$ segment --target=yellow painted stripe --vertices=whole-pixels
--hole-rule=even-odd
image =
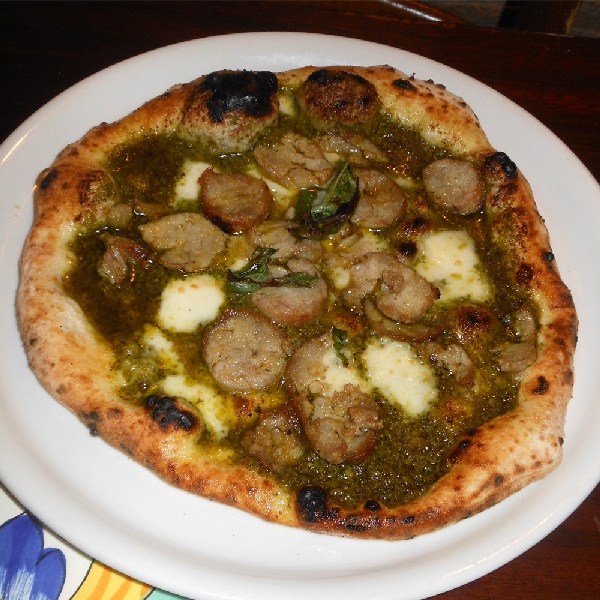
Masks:
[[[125,576],[97,562],[93,562],[84,581],[82,583],[76,593],[72,596],[71,600],[143,600],[152,589],[151,586],[146,585]]]

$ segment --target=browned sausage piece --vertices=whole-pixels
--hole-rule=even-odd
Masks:
[[[221,317],[204,331],[202,343],[202,352],[204,360],[211,374],[219,385],[229,391],[240,392],[269,389],[280,382],[285,368],[287,356],[287,341],[282,331],[259,313],[242,309],[231,309],[224,312]]]
[[[476,166],[472,163],[465,161],[450,159],[441,159],[430,164],[424,169],[422,174],[424,187],[430,198],[440,206],[448,210],[454,210],[463,215],[471,214],[478,210],[483,205],[483,187],[480,174]]]
[[[344,301],[355,309],[360,309],[363,299],[378,288],[375,295],[377,308],[386,316],[393,320],[408,323],[415,323],[432,306],[437,297],[437,293],[428,282],[411,268],[405,265],[393,256],[384,252],[374,252],[368,254],[361,260],[353,265],[350,270],[350,281],[348,286],[344,291]]]
[[[230,234],[241,233],[252,227],[261,223],[269,214],[271,196],[268,186],[264,181],[244,173],[215,173],[213,169],[206,169],[199,180],[201,190],[200,201],[203,212],[210,220],[226,232]]]
[[[331,68],[325,68],[313,72],[301,86],[298,96],[298,103],[307,114],[316,128],[321,129],[326,129],[337,123],[351,124],[369,121],[378,114],[381,104],[377,91],[374,85],[361,76],[341,69]]]
[[[334,465],[342,462],[359,463],[366,459],[373,451],[383,424],[382,411],[376,401],[352,382],[354,376],[349,374],[345,385],[334,388],[326,381],[326,363],[334,349],[331,334],[326,334],[320,337],[312,339],[299,348],[289,361],[286,373],[286,381],[291,398],[300,418],[311,447],[323,458]]]
[[[264,314],[276,322],[282,325],[298,327],[309,324],[319,316],[324,308],[328,297],[328,288],[322,277],[318,274],[318,279],[314,287],[267,287],[252,293],[252,303]],[[311,276],[319,273],[310,261],[302,259],[292,259],[286,263],[291,273],[306,273]]]
[[[270,178],[287,188],[308,188],[325,184],[330,178],[333,172],[332,166],[327,160],[321,148],[314,142],[304,137],[294,133],[288,133],[278,142],[272,146],[260,146],[255,148],[254,157],[258,164]]]
[[[265,468],[277,472],[300,462],[306,450],[298,417],[290,406],[281,406],[266,411],[261,414],[258,425],[254,428],[247,431],[242,438],[241,446]]]
[[[373,169],[353,168],[353,173],[358,177],[360,194],[359,200],[351,220],[356,225],[372,229],[385,229],[394,226],[406,212],[407,204],[404,192],[398,185],[382,172]]]
[[[197,213],[175,213],[149,222],[138,227],[144,241],[159,251],[166,251],[160,256],[159,261],[164,267],[190,272],[202,271],[209,267],[216,256],[225,249],[225,236],[222,231],[201,215]]]

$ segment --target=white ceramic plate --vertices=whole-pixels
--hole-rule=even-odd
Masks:
[[[171,592],[198,599],[251,600],[325,598],[329,600],[420,599],[460,586],[493,570],[522,553],[560,524],[582,501],[600,479],[600,415],[596,405],[600,390],[596,357],[600,356],[600,322],[596,305],[600,290],[600,272],[595,263],[600,253],[600,189],[587,170],[557,138],[530,115],[488,87],[445,66],[400,50],[350,39],[294,33],[259,33],[209,38],[171,46],[123,62],[93,76],[61,94],[26,121],[2,146],[0,154],[0,271],[2,282],[0,289],[0,477],[22,503],[61,536],[91,556],[134,577]],[[32,217],[32,186],[37,172],[50,164],[59,151],[99,122],[116,120],[173,84],[222,68],[282,70],[307,65],[349,64],[366,65],[388,63],[416,77],[441,82],[471,103],[495,147],[508,153],[528,177],[551,234],[554,252],[578,307],[581,327],[577,357],[575,395],[568,412],[564,461],[560,469],[486,512],[441,531],[406,542],[373,542],[329,537],[272,525],[238,511],[173,489],[96,438],[43,391],[27,368],[12,310],[16,288],[18,256]]]

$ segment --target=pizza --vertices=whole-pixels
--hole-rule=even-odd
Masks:
[[[47,392],[77,416],[96,435],[174,486],[276,523],[328,534],[397,540],[432,532],[482,511],[549,473],[560,463],[566,410],[572,393],[577,317],[571,294],[559,274],[546,229],[524,175],[507,154],[492,147],[471,107],[440,84],[416,79],[389,66],[302,68],[280,73],[222,70],[174,87],[113,124],[102,123],[65,148],[39,176],[34,189],[34,221],[22,252],[17,302],[18,325],[31,368]]]

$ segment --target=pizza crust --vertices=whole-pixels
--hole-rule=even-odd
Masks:
[[[180,132],[183,127],[186,135],[202,134],[228,149],[239,136],[239,122],[224,133],[222,127],[206,132],[206,104],[197,99],[206,77],[175,87],[114,124],[100,124],[60,153],[51,167],[39,174],[34,193],[34,223],[23,250],[16,306],[19,327],[30,366],[44,388],[83,422],[91,431],[171,484],[204,497],[235,506],[270,521],[320,532],[366,538],[405,539],[431,532],[488,508],[554,469],[561,460],[566,408],[572,393],[577,318],[571,295],[559,276],[543,221],[538,213],[527,180],[499,157],[490,160],[485,174],[490,183],[484,208],[499,247],[504,251],[517,286],[530,290],[540,316],[537,362],[523,372],[516,409],[464,435],[449,457],[451,468],[427,493],[408,505],[389,509],[370,501],[365,508],[351,511],[332,506],[319,488],[305,488],[296,495],[267,475],[237,465],[216,461],[198,451],[196,440],[203,424],[197,421],[187,430],[170,421],[154,420],[150,409],[121,402],[113,373],[114,353],[90,325],[80,307],[63,292],[62,282],[75,259],[69,248],[77,233],[102,221],[108,207],[98,203],[95,185],[111,186],[101,165],[105,154],[141,131]],[[384,108],[404,124],[414,127],[430,142],[451,148],[455,154],[473,157],[496,156],[475,116],[465,102],[432,82],[419,81],[386,65],[372,68],[343,67],[344,71],[360,75],[375,86]],[[293,89],[316,70],[315,66],[278,74],[279,84]],[[271,122],[276,108],[271,101],[268,111],[259,117],[261,124]],[[250,118],[250,131],[242,143],[251,144],[258,129]],[[198,114],[190,118],[192,104]],[[185,405],[173,409],[185,412]]]

